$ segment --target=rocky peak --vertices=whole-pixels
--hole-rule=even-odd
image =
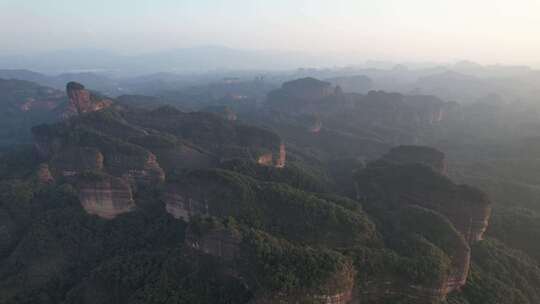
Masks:
[[[66,118],[86,113],[98,111],[102,109],[106,108],[112,105],[112,101],[108,99],[101,97],[97,96],[86,89],[82,84],[75,82],[69,82],[66,87],[66,92],[69,99],[68,103],[65,109],[61,112],[61,117]]]

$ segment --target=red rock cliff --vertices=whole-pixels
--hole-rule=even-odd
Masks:
[[[85,88],[83,85],[75,82],[68,82],[66,89],[69,101],[66,107],[61,114],[63,118],[66,118],[82,114],[101,110],[108,107],[112,105],[112,101],[107,99],[97,97],[87,90]]]

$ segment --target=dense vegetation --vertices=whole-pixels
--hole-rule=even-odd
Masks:
[[[325,82],[308,79],[291,83],[269,95],[272,102],[263,106],[242,103],[232,96],[207,100],[205,91],[192,93],[205,101],[185,104],[205,108],[207,112],[183,112],[172,106],[133,106],[128,95],[120,105],[50,124],[18,112],[5,125],[32,128],[37,146],[24,145],[11,148],[0,155],[0,303],[318,303],[325,303],[326,296],[353,296],[365,303],[531,304],[540,302],[540,247],[533,241],[540,236],[537,161],[530,153],[540,151],[536,138],[500,139],[501,135],[514,134],[517,127],[495,125],[483,116],[460,115],[440,122],[438,109],[457,112],[456,105],[428,96],[412,96],[377,91],[365,95],[347,94]],[[83,193],[90,202],[114,204],[116,196],[133,201],[136,208],[107,220],[87,213],[81,204]],[[472,223],[469,213],[495,203],[485,241],[470,240],[459,219]],[[33,85],[15,82],[0,89],[10,93],[3,98],[16,111],[20,98],[47,96],[56,92]],[[287,161],[285,168],[257,163],[261,155],[279,156],[281,143],[286,145]],[[446,297],[445,290],[461,271],[468,275],[467,284]],[[418,142],[428,143],[449,152],[447,173],[445,154],[432,148],[409,145]],[[125,181],[126,187],[115,188],[108,181],[111,176]],[[475,224],[487,222],[490,213],[478,212]],[[470,183],[481,189],[458,184],[454,181]],[[390,147],[405,143],[409,144],[388,152]],[[465,117],[467,125],[456,117]]]

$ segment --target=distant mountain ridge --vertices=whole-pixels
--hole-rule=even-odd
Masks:
[[[127,75],[132,74],[142,74],[162,72],[199,72],[222,69],[251,70],[263,69],[268,70],[294,69],[300,66],[311,66],[318,67],[335,65],[329,56],[308,54],[303,52],[277,51],[242,50],[218,46],[203,46],[201,47],[183,48],[131,56],[125,55],[120,55],[110,51],[81,49],[71,50],[64,50],[33,55],[22,55],[0,56],[0,67],[11,69],[21,69],[30,68],[37,71],[49,73],[102,71],[121,71]]]

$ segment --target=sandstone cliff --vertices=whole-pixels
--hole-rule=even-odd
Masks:
[[[358,173],[356,179],[359,200],[366,202],[367,206],[377,217],[388,218],[390,210],[420,210],[409,208],[418,206],[436,213],[423,215],[417,211],[414,220],[409,220],[408,227],[400,223],[400,227],[407,227],[407,231],[412,231],[425,237],[444,251],[449,260],[449,268],[439,284],[432,285],[432,287],[418,286],[419,303],[436,303],[445,298],[447,294],[464,286],[469,272],[471,256],[470,244],[482,239],[484,233],[487,227],[491,211],[491,203],[484,193],[470,186],[457,185],[443,175],[447,171],[443,154],[433,149],[422,147],[398,147],[385,155],[381,160],[371,163],[363,170]],[[389,292],[398,294],[403,293],[409,296],[417,293],[406,290],[405,284],[399,283],[399,279],[389,279]],[[374,288],[371,294],[380,294],[380,280],[369,288]],[[401,223],[407,218],[402,214],[396,218]],[[436,231],[435,238],[429,239],[429,231]],[[445,228],[447,232],[447,237],[440,235]],[[433,222],[437,217],[439,224]],[[440,243],[444,239],[446,243]]]
[[[112,102],[111,100],[99,97],[87,90],[85,88],[83,85],[75,82],[69,82],[66,87],[66,91],[69,99],[68,103],[64,109],[62,109],[61,115],[63,118],[67,118],[78,115],[86,113],[98,111],[106,108],[111,106]]]
[[[136,207],[132,195],[132,191],[129,183],[119,178],[105,175],[86,172],[81,175],[77,180],[77,186],[79,199],[86,212],[107,219],[112,219],[120,215],[131,211]]]
[[[78,114],[53,125],[41,125],[33,128],[34,144],[37,153],[47,166],[52,177],[75,183],[79,180],[81,175],[89,171],[109,176],[106,181],[114,180],[113,186],[102,183],[94,187],[106,189],[124,188],[118,179],[129,183],[130,191],[136,191],[139,185],[155,185],[165,181],[167,172],[172,174],[187,169],[197,169],[218,166],[219,162],[234,159],[248,159],[266,166],[281,168],[285,166],[286,156],[286,149],[280,137],[268,130],[241,124],[220,117],[214,114],[198,112],[186,113],[171,107],[162,107],[151,111],[126,107],[110,107],[111,103],[106,99],[98,99],[81,85],[76,83],[69,83],[67,87],[71,108]],[[107,190],[95,190],[106,194],[90,194],[92,190],[83,190],[85,194],[81,199],[87,211],[105,217],[112,217],[115,211],[98,211],[100,204],[104,206],[129,205],[123,195],[107,194]],[[183,201],[181,196],[171,193],[165,201],[167,210],[176,217],[188,220],[192,213],[190,209],[195,209],[197,214],[203,212],[195,206],[191,207],[189,200]],[[124,212],[131,211],[131,207],[120,208]],[[118,193],[126,193],[123,189]]]

